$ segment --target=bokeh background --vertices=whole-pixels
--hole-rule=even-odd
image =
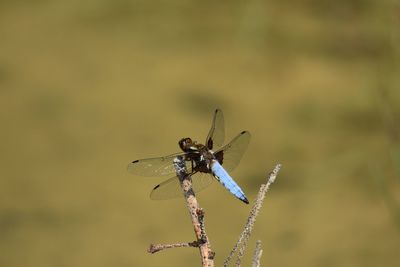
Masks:
[[[183,200],[153,201],[148,198],[151,188],[163,179],[134,177],[126,172],[126,165],[133,159],[164,155],[178,151],[177,141],[186,135],[203,142],[207,134],[215,107],[223,108],[228,140],[244,129],[253,133],[250,146],[240,165],[232,174],[252,201],[269,171],[278,163],[283,163],[282,172],[268,194],[251,240],[251,250],[257,239],[262,240],[264,250],[262,262],[267,266],[399,266],[400,236],[400,107],[400,56],[400,1],[347,0],[251,1],[137,1],[121,0],[55,1],[2,0],[0,6],[0,266],[8,267],[85,266],[200,266],[197,249],[175,249],[152,255],[145,253],[149,244],[194,240],[193,230]],[[216,257],[216,264],[220,265],[240,233],[250,208],[232,197],[217,183],[197,196],[206,213],[206,225]],[[249,264],[250,250],[244,263]]]

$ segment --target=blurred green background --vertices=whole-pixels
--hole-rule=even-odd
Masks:
[[[148,192],[163,179],[134,177],[125,171],[130,160],[178,152],[178,139],[189,136],[200,141],[205,140],[215,107],[223,108],[228,140],[244,129],[252,132],[252,140],[244,158],[232,175],[253,203],[259,186],[276,163],[283,163],[283,168],[267,197],[252,238],[250,250],[258,239],[262,239],[264,251],[262,261],[265,266],[399,266],[400,236],[400,87],[400,1],[349,0],[251,1],[134,1],[122,0],[54,1],[2,0],[0,7],[0,266],[15,267],[78,266],[200,266],[196,249],[175,249],[152,255],[145,253],[149,243],[191,241],[195,238],[183,200],[151,201]],[[245,222],[250,208],[228,194],[223,187],[215,184],[197,196],[206,213],[206,225],[219,267],[233,245]]]

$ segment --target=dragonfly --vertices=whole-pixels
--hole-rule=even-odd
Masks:
[[[247,204],[250,204],[243,191],[228,173],[236,168],[248,146],[251,136],[248,131],[243,131],[239,134],[230,142],[223,146],[225,138],[225,131],[224,118],[222,110],[216,109],[213,117],[212,124],[204,144],[199,143],[189,138],[182,138],[179,142],[179,146],[182,152],[160,157],[135,160],[130,163],[127,168],[129,173],[139,176],[149,177],[166,176],[172,176],[172,177],[155,186],[151,192],[150,198],[156,200],[168,199],[178,197],[183,195],[179,180],[174,165],[174,160],[178,157],[184,159],[188,174],[192,181],[192,185],[194,192],[198,192],[210,185],[215,179],[221,184],[232,194],[237,198]]]

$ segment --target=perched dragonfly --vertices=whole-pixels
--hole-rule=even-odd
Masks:
[[[154,187],[150,196],[153,199],[167,199],[182,196],[182,193],[178,178],[175,173],[174,159],[181,156],[185,161],[189,176],[191,175],[193,190],[197,192],[205,188],[215,179],[219,182],[236,197],[247,204],[250,203],[242,190],[231,177],[227,171],[232,171],[239,163],[250,141],[250,132],[244,131],[238,135],[229,143],[222,147],[225,138],[224,119],[221,109],[217,109],[214,114],[212,125],[207,137],[204,145],[192,140],[191,138],[183,138],[179,141],[179,145],[183,152],[161,157],[136,160],[132,162],[128,165],[128,171],[133,174],[146,177],[176,175]]]

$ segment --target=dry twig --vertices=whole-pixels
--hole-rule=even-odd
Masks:
[[[274,170],[270,173],[266,184],[262,184],[258,193],[256,201],[251,210],[246,224],[238,240],[231,251],[228,256],[224,261],[223,266],[226,267],[230,261],[239,248],[237,259],[235,266],[240,266],[242,257],[247,246],[247,243],[251,234],[256,219],[262,206],[265,196],[265,195],[268,190],[270,186],[275,180],[279,171],[280,171],[281,165],[279,164],[275,166]]]
[[[165,244],[150,244],[150,246],[148,250],[148,252],[153,254],[162,250],[171,248],[186,247],[199,247],[199,242],[195,241],[191,242],[185,243]]]
[[[189,212],[191,217],[192,223],[196,237],[196,241],[188,243],[164,244],[152,244],[148,250],[149,253],[154,253],[164,249],[178,247],[198,247],[200,252],[203,267],[214,267],[214,261],[213,261],[215,253],[211,249],[209,241],[207,235],[205,231],[204,222],[204,212],[199,206],[192,187],[191,177],[188,175],[184,159],[181,157],[177,157],[174,161],[175,170],[180,182]]]
[[[263,250],[261,248],[261,241],[257,239],[256,246],[253,256],[252,263],[252,267],[260,267],[260,261],[262,254]]]

